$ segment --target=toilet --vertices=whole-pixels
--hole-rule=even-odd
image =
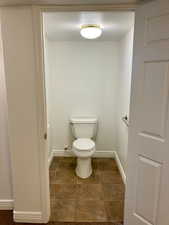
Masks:
[[[92,156],[96,150],[95,146],[95,142],[91,139],[96,136],[97,126],[97,118],[91,117],[93,118],[75,118],[75,117],[70,119],[71,126],[72,128],[72,132],[75,139],[72,145],[72,150],[77,158],[76,173],[77,176],[81,178],[87,178],[92,174],[92,170],[91,159]]]

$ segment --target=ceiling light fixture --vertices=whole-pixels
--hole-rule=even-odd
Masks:
[[[101,25],[94,25],[91,24],[87,25],[83,25],[81,26],[81,30],[80,32],[81,36],[87,39],[95,39],[101,36],[102,32],[102,30],[100,26]]]

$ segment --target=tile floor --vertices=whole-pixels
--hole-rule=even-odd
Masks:
[[[69,157],[55,157],[52,162],[50,169],[50,183],[51,205],[51,221],[64,222],[107,222],[122,223],[123,219],[124,188],[124,186],[116,164],[113,159],[105,158],[92,158],[93,173],[90,178],[84,179],[79,178],[75,174],[76,159]]]
[[[13,211],[11,210],[0,210],[0,224],[3,225],[29,225],[26,223],[22,223],[18,222],[18,223],[13,221]],[[50,222],[45,225],[121,225],[123,224],[108,222]],[[35,223],[31,223],[31,225],[41,225],[43,224]]]

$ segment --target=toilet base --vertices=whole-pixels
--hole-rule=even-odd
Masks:
[[[79,177],[84,179],[90,177],[90,176],[92,173],[91,158],[91,157],[84,158],[78,157],[77,159],[76,174]]]

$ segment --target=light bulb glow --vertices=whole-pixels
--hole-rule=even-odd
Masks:
[[[101,36],[102,32],[102,30],[100,26],[98,25],[83,25],[81,26],[81,30],[80,32],[81,36],[87,39],[95,39]]]

